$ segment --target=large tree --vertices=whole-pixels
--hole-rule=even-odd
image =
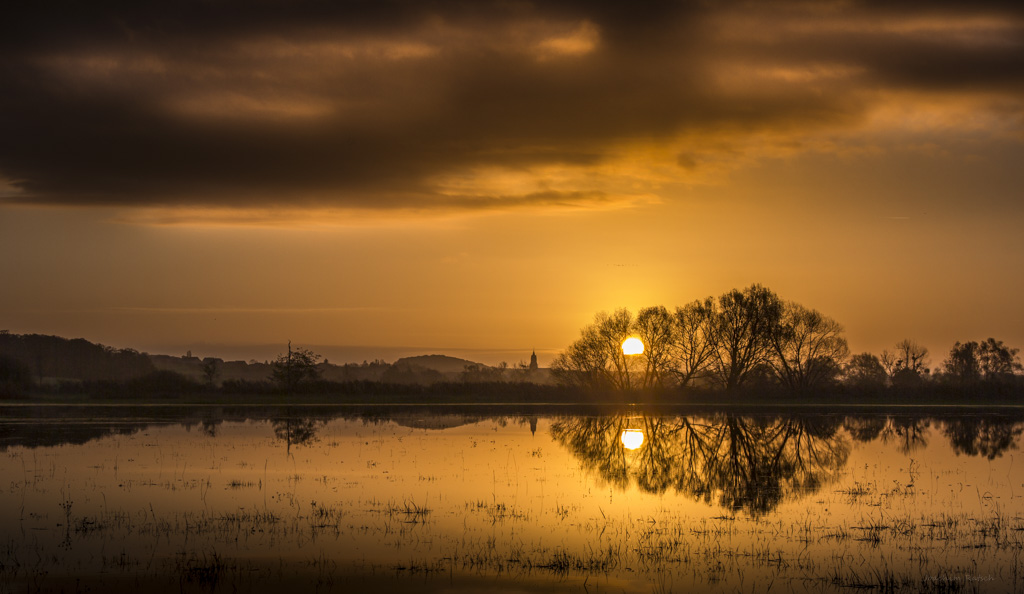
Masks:
[[[595,321],[581,330],[581,336],[564,352],[559,354],[552,363],[551,368],[556,378],[563,383],[589,388],[603,388],[626,389],[630,387],[628,376],[628,362],[621,350],[621,344],[629,335],[632,325],[632,315],[627,309],[620,309],[611,314],[601,312],[595,316]]]
[[[971,341],[964,343],[956,341],[943,365],[946,378],[956,382],[965,383],[977,382],[982,377],[978,355],[979,346],[977,342]]]
[[[793,302],[787,302],[784,306],[780,322],[772,334],[772,344],[774,356],[769,360],[780,382],[794,391],[806,391],[823,387],[835,381],[849,355],[849,350],[846,339],[842,335],[843,327],[833,319]]]
[[[643,363],[642,371],[631,378],[635,386],[640,388],[663,387],[674,380],[673,371],[677,366],[673,358],[673,349],[677,341],[675,320],[664,306],[655,306],[642,309],[637,316],[633,324],[634,334],[644,343],[644,353],[636,358],[636,362]]]
[[[595,323],[582,328],[580,338],[570,344],[566,350],[558,354],[551,363],[552,374],[559,383],[582,388],[598,388],[611,387],[607,379],[605,369],[608,363],[607,354],[601,346],[601,341]]]
[[[675,325],[674,342],[672,346],[672,358],[675,364],[673,368],[680,385],[685,386],[696,380],[706,377],[710,373],[711,367],[717,348],[717,318],[714,298],[709,297],[702,301],[695,301],[677,308],[675,312]]]
[[[1022,369],[1018,356],[1019,349],[1007,347],[1003,342],[990,337],[979,345],[978,350],[979,367],[986,380],[1006,380]]]
[[[636,318],[627,309],[620,309],[610,314],[602,312],[595,316],[595,321],[581,330],[580,337],[554,359],[551,366],[553,374],[561,383],[586,388],[627,390],[663,386],[672,381],[672,347],[674,340],[674,320],[664,307],[644,308]],[[644,352],[639,355],[625,355],[622,348],[623,341],[630,337],[639,338],[644,344]]]
[[[753,370],[768,363],[773,353],[773,337],[779,327],[783,310],[782,302],[776,294],[758,283],[740,291],[735,289],[719,297],[717,305],[715,333],[718,339],[713,359],[714,378],[725,389],[732,390],[744,385]]]
[[[845,381],[850,385],[863,388],[879,388],[885,385],[888,379],[888,375],[879,358],[873,354],[865,352],[852,356],[844,368]]]
[[[904,339],[896,344],[893,351],[884,350],[880,359],[883,366],[890,377],[894,385],[908,385],[918,383],[922,377],[930,372],[928,366],[928,350],[917,342],[910,339]]]
[[[289,340],[287,353],[278,356],[272,365],[271,372],[271,379],[282,389],[288,392],[294,391],[300,384],[318,379],[320,375],[316,365],[321,357],[310,350],[301,347],[293,349]]]

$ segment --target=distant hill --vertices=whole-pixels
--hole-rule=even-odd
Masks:
[[[121,381],[139,377],[156,370],[147,356],[132,349],[117,349],[93,343],[81,338],[69,339],[50,335],[28,334],[23,335],[0,331],[0,356],[14,362],[30,373],[36,383],[52,383],[64,380],[76,381],[89,380],[116,380]]]
[[[443,355],[432,354],[430,355],[414,356],[401,358],[394,362],[394,367],[400,367],[419,368],[433,370],[443,374],[453,374],[462,373],[469,365],[483,365],[469,360]]]

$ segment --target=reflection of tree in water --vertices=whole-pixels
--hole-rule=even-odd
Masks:
[[[889,421],[887,417],[883,416],[868,416],[866,417],[848,417],[844,419],[843,426],[854,440],[866,443],[878,439],[887,426]]]
[[[310,418],[297,418],[287,417],[273,420],[272,424],[275,436],[279,439],[285,441],[288,454],[292,445],[305,445],[313,442],[316,438],[316,432],[323,421]]]
[[[972,456],[984,456],[991,460],[1002,455],[1008,449],[1016,448],[1019,439],[1024,430],[1024,424],[1019,419],[1000,416],[973,416],[969,417],[953,416],[941,420],[942,433],[948,438],[954,453]],[[844,420],[844,426],[854,439],[861,442],[869,442],[880,438],[883,443],[895,445],[899,452],[906,455],[927,446],[927,431],[934,419],[925,418],[872,416],[868,417],[851,417]]]
[[[693,420],[686,418],[608,416],[601,418],[568,418],[553,423],[551,430],[554,437],[580,459],[587,468],[596,472],[607,482],[622,489],[633,483],[645,492],[662,493],[670,488],[707,503],[717,500],[723,506],[757,515],[770,511],[785,499],[816,491],[824,484],[834,480],[849,455],[849,443],[838,433],[839,423],[827,418],[756,419],[731,415],[723,415],[709,419]],[[643,446],[634,451],[627,451],[619,441],[622,431],[628,428],[640,429],[646,437]]]
[[[211,437],[216,437],[218,429],[223,422],[223,420],[204,419],[201,423],[201,431],[205,434]]]
[[[901,453],[906,454],[925,448],[927,444],[926,432],[930,424],[930,419],[903,417],[893,417],[883,431],[881,437],[884,443],[894,443]]]
[[[928,446],[926,432],[930,425],[930,419],[917,417],[896,417],[868,416],[866,417],[847,417],[842,424],[854,440],[861,442],[869,442],[880,438],[884,444],[893,444],[901,454],[908,454]]]
[[[967,417],[944,420],[943,432],[949,439],[955,453],[971,456],[984,456],[990,460],[1000,456],[1007,450],[1016,447],[1017,441],[1024,429],[1024,423],[1015,423],[1010,419],[995,417],[982,418],[978,417]]]

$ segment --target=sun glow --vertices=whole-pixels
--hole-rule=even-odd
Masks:
[[[642,431],[638,429],[627,429],[622,431],[620,438],[620,440],[625,448],[629,450],[635,450],[641,447],[644,441],[644,435]]]
[[[639,338],[631,337],[623,341],[621,346],[622,350],[625,355],[641,355],[644,351],[644,344]]]

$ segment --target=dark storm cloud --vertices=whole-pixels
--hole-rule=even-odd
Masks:
[[[945,3],[922,8],[916,3],[687,3],[491,2],[192,2],[36,5],[0,24],[0,179],[18,190],[11,199],[31,203],[233,207],[274,205],[376,208],[483,208],[534,205],[608,203],[609,196],[601,191],[535,188],[514,193],[486,187],[446,191],[440,182],[483,167],[514,171],[552,164],[594,168],[627,143],[780,131],[792,134],[827,126],[854,125],[870,105],[869,91],[972,92],[1019,99],[1024,71],[1024,28],[1017,4]],[[688,151],[676,159],[682,177],[702,161]]]

